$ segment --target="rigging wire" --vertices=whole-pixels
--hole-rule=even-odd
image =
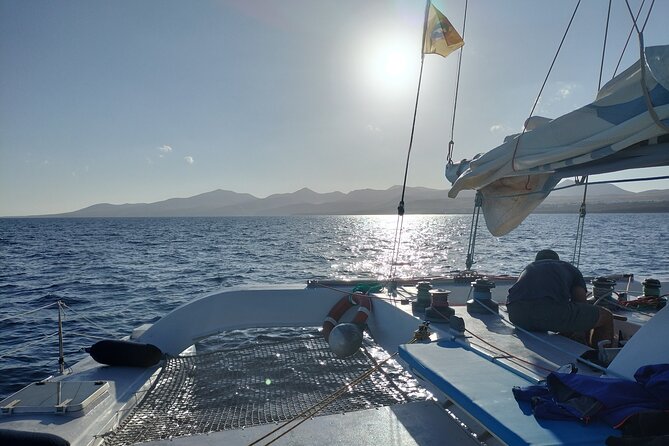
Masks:
[[[643,25],[641,31],[643,33],[650,17],[655,3],[655,0],[652,0],[652,2],[650,6]]]
[[[646,0],[642,0],[641,4],[637,12],[636,16],[632,16],[633,24],[629,32],[624,46],[622,50],[618,61],[613,73],[612,78],[615,77],[619,68],[626,50],[630,40],[633,32],[635,28],[635,24],[638,19],[640,15]]]
[[[580,182],[584,184],[583,198],[579,210],[579,217],[578,221],[573,254],[571,263],[578,268],[582,250],[582,245],[584,234],[586,211],[586,202],[589,176],[585,175]],[[612,0],[609,0],[607,11],[607,15],[601,57],[597,91],[601,90],[601,85],[607,44],[608,40],[608,34],[610,21]]]
[[[108,334],[115,338],[117,335],[110,331],[104,328],[87,317],[80,313],[78,313],[72,308],[63,302],[62,301],[62,306],[66,309],[71,311],[76,315],[80,317],[103,332]]]
[[[608,39],[608,34],[610,19],[612,0],[609,0],[607,16],[604,39],[601,61],[600,66],[600,70],[598,84],[598,92],[601,88],[601,84],[603,72],[603,68],[605,57],[606,48]]]
[[[421,62],[413,116],[412,124],[403,180],[401,198],[398,207],[398,221],[396,225],[395,236],[391,261],[390,276],[391,281],[395,277],[397,260],[398,260],[403,224],[403,217],[405,212],[404,201],[406,189],[410,157],[413,145],[415,128],[424,64],[425,54],[424,52],[429,10],[431,2],[427,0],[425,9],[424,22],[421,51]],[[450,164],[452,156],[456,109],[462,58],[462,48],[460,48],[456,81],[456,87],[453,114],[451,128],[451,138],[449,145],[447,159]],[[466,0],[465,5],[462,34],[462,38],[464,39],[466,24],[466,17],[468,1]]]
[[[398,216],[404,216],[404,201],[407,181],[409,164],[414,138],[416,120],[421,86],[424,63],[424,56],[421,56],[421,61],[419,77],[414,110],[411,130],[409,144],[406,161],[401,197],[398,207]]]
[[[422,82],[422,76],[423,72],[425,55],[423,50],[425,46],[425,37],[427,28],[427,24],[429,12],[430,1],[427,1],[426,4],[424,16],[421,50],[421,61],[418,81],[416,95],[413,117],[408,150],[407,153],[401,198],[398,207],[398,215],[403,218],[404,212],[404,200],[408,173],[409,163],[413,144],[417,112],[420,94],[420,90]]]
[[[651,117],[656,125],[663,130],[669,132],[669,126],[659,119],[652,102],[646,81],[646,61],[644,47],[644,39],[643,32],[646,26],[654,5],[654,0],[653,1],[649,9],[647,17],[641,30],[639,30],[637,22],[634,18],[628,0],[625,1],[629,12],[633,19],[634,23],[634,28],[637,32],[639,42],[640,62],[641,85],[647,109]]]
[[[58,302],[54,302],[43,306],[36,309],[21,313],[16,313],[12,315],[9,315],[5,317],[0,319],[0,323],[1,322],[15,318],[21,318],[33,313],[40,311],[53,306],[58,305]]]
[[[603,184],[626,183],[629,182],[652,181],[669,179],[669,174],[664,176],[660,176],[641,178],[636,178],[613,180],[604,180],[592,182],[589,183],[590,185]],[[579,186],[581,185],[579,184],[566,185],[568,186],[556,187],[551,190],[553,191],[561,190]],[[521,195],[528,195],[533,193],[527,193]]]
[[[395,231],[395,238],[393,246],[393,252],[391,260],[390,279],[394,278],[401,240],[401,236],[403,225],[403,217],[405,212],[404,203],[408,173],[411,152],[413,144],[416,120],[423,72],[425,55],[423,50],[425,46],[425,37],[427,29],[427,21],[429,13],[430,1],[428,0],[425,7],[421,48],[421,59],[419,75],[412,123],[405,167],[401,196],[400,201],[397,208],[398,212],[398,218]]]
[[[403,227],[403,217],[405,212],[404,203],[409,165],[410,157],[412,149],[414,137],[416,120],[422,80],[422,76],[424,64],[424,55],[421,50],[421,62],[414,110],[408,150],[406,159],[404,176],[400,201],[398,205],[398,221],[395,232],[395,241],[393,247],[393,256],[391,259],[391,268],[390,279],[394,278],[395,268],[399,254],[399,248],[401,241],[401,235]]]
[[[447,164],[452,164],[452,158],[454,146],[454,133],[459,87],[461,69],[463,52],[463,48],[461,48],[459,53],[457,70],[455,91],[454,98],[454,103],[452,116],[451,131],[451,136],[448,147],[447,160]],[[462,31],[462,38],[464,41],[465,35],[468,4],[468,0],[466,0],[465,5],[463,22]]]
[[[397,259],[399,255],[399,241],[401,238],[401,222],[403,219],[403,215],[400,215],[398,206],[398,214],[396,222],[395,232],[393,244],[393,249],[391,257],[390,266],[390,270],[388,278],[390,280],[394,279],[396,273]]]
[[[632,30],[636,29],[638,34],[642,34],[645,30],[647,24],[653,9],[656,0],[652,0],[651,4],[645,18],[644,23],[640,31],[638,25],[638,20],[641,10],[643,6],[643,2],[636,16],[633,14],[628,0],[624,0],[631,18],[633,22]]]
[[[660,176],[641,178],[633,178],[614,180],[610,180],[592,181],[588,185],[609,184],[633,182],[650,181],[664,180],[669,179],[669,175],[664,176]],[[538,194],[544,194],[544,191],[532,191],[530,192],[517,193],[508,195],[500,195],[492,196],[491,199],[502,198],[511,198],[521,196],[533,195]],[[577,183],[568,185],[565,186],[555,187],[550,190],[552,192],[571,188],[575,187],[579,187],[583,184]]]
[[[391,262],[390,279],[394,279],[395,267],[399,253],[399,248],[401,241],[401,235],[403,224],[403,217],[405,212],[404,203],[410,158],[414,137],[416,120],[424,65],[424,54],[423,49],[425,45],[425,36],[427,28],[427,22],[429,11],[430,2],[427,0],[425,10],[423,31],[421,49],[421,59],[419,75],[412,123],[405,167],[401,196],[400,201],[397,208],[398,212],[398,220],[395,232],[395,240],[393,246],[393,252]]]
[[[477,190],[475,201],[474,215],[472,217],[472,224],[470,231],[468,251],[466,259],[466,269],[470,270],[474,262],[473,259],[476,234],[481,206],[482,197]],[[462,47],[459,52],[456,82],[451,127],[451,137],[448,144],[447,161],[447,167],[452,164],[452,157],[455,143],[454,140],[454,134],[460,78],[463,53]],[[468,7],[468,1],[466,0],[465,5],[462,30],[462,38],[465,39],[467,13]],[[476,222],[474,224],[474,217]]]
[[[582,202],[580,206],[579,213],[579,218],[577,227],[577,231],[575,241],[574,250],[571,263],[578,268],[579,267],[582,247],[582,243],[584,234],[585,219],[586,213],[586,200],[588,185],[588,181],[589,177],[585,176],[582,181],[584,184],[584,189]]]
[[[541,87],[530,112],[528,119],[532,117],[540,99],[543,91],[557,59],[573,21],[582,0],[578,0],[578,1],[570,19],[554,57]],[[526,131],[526,126],[523,126],[523,129],[516,139],[515,145],[511,161],[511,166],[514,172],[518,171],[515,164],[516,156],[520,140]]]
[[[466,258],[466,270],[470,271],[474,263],[474,256],[477,232],[480,213],[481,210],[483,197],[481,192],[477,190],[475,197],[475,204],[472,216],[468,246],[468,250]]]
[[[35,344],[40,343],[46,340],[54,337],[58,335],[58,332],[53,332],[55,333],[48,334],[23,344],[13,349],[6,351],[0,355],[0,359],[10,356],[15,353],[25,350]]]

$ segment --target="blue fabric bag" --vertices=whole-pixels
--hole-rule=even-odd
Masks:
[[[549,419],[576,419],[586,422],[595,417],[614,427],[619,427],[629,416],[650,410],[669,410],[669,364],[643,365],[634,375],[635,381],[613,378],[588,376],[579,374],[554,372],[549,374],[544,385],[522,387],[513,389],[514,398],[519,401],[531,401],[534,417]]]

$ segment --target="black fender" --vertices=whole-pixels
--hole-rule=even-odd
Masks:
[[[117,340],[103,340],[96,343],[87,350],[93,359],[100,363],[112,366],[149,367],[161,361],[163,354],[159,348],[151,344],[143,344],[129,341]]]
[[[0,429],[0,445],[25,446],[70,446],[70,442],[56,435],[48,433],[41,433],[4,429]]]

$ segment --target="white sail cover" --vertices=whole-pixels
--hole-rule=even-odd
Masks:
[[[606,84],[599,92],[594,102],[553,120],[534,116],[526,122],[524,133],[507,137],[504,143],[486,153],[456,164],[446,166],[446,176],[453,185],[448,195],[453,199],[462,189],[479,189],[483,198],[482,208],[489,231],[496,236],[504,235],[516,227],[539,205],[562,178],[602,173],[642,167],[669,165],[669,62],[669,45],[645,48],[645,64],[640,60]],[[646,69],[642,74],[641,65]]]

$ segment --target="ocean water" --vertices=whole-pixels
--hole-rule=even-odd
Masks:
[[[57,310],[54,303],[61,299],[67,306],[64,323],[65,357],[69,365],[84,357],[83,349],[101,338],[127,336],[134,327],[153,321],[178,306],[204,294],[228,287],[249,284],[305,283],[308,279],[333,279],[382,278],[389,274],[397,223],[397,216],[309,216],[299,217],[154,218],[118,219],[0,219],[0,396],[6,396],[30,382],[58,373]],[[669,214],[588,214],[579,268],[587,275],[634,273],[639,280],[649,277],[669,281],[669,237]],[[396,276],[403,277],[444,275],[464,268],[471,217],[466,215],[406,215],[403,223]],[[572,256],[578,217],[574,215],[533,215],[509,235],[497,239],[488,234],[482,221],[476,243],[475,269],[490,274],[518,274],[539,249],[552,248],[568,261]]]

